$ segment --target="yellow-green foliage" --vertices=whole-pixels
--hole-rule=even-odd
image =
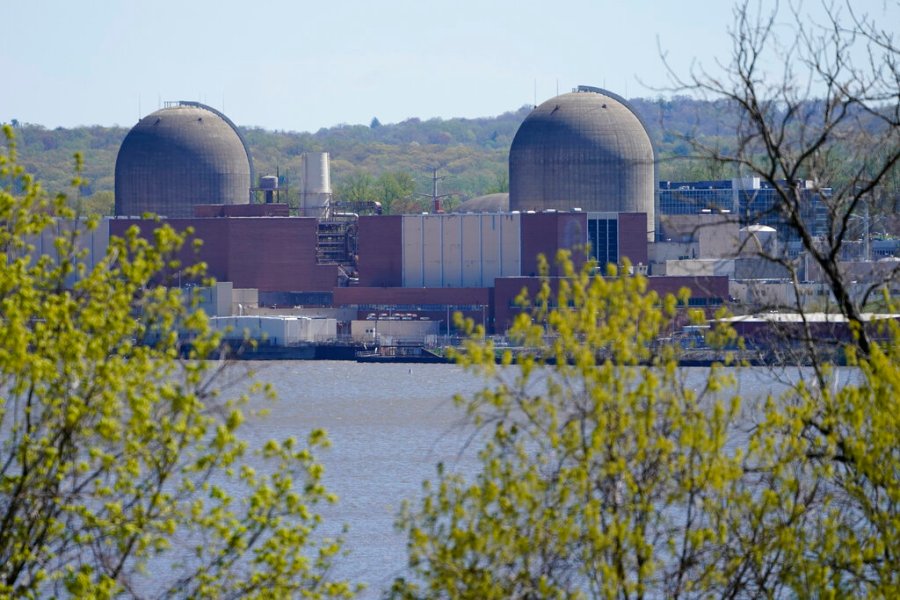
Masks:
[[[589,267],[578,273],[563,255],[564,278],[524,303],[538,308],[519,317],[511,333],[523,346],[546,350],[497,367],[494,348],[470,322],[473,336],[458,360],[468,368],[486,376],[489,385],[475,397],[457,399],[483,431],[478,472],[467,476],[439,467],[435,480],[426,482],[422,501],[406,505],[398,524],[408,535],[410,576],[394,581],[393,596],[408,598],[844,597],[862,595],[897,597],[900,503],[898,432],[897,355],[877,353],[861,367],[861,384],[844,386],[835,396],[821,386],[797,384],[779,398],[741,399],[736,369],[719,365],[703,371],[679,368],[676,345],[659,342],[671,335],[679,299],[656,297],[642,277],[593,277]],[[733,341],[733,333],[719,328],[711,338]]]
[[[311,453],[328,442],[320,430],[303,443],[291,440],[269,443],[253,463],[267,466],[264,474],[246,466],[249,450],[238,436],[246,394],[230,399],[216,392],[216,378],[223,364],[195,359],[210,354],[218,344],[205,319],[178,291],[149,285],[159,271],[181,268],[174,256],[184,239],[170,228],[162,226],[150,243],[131,230],[124,239],[111,239],[107,255],[93,269],[86,268],[74,233],[57,237],[54,255],[37,256],[30,240],[48,228],[56,217],[72,217],[63,196],[50,200],[17,163],[12,131],[5,129],[7,150],[0,157],[0,432],[0,597],[110,597],[130,593],[209,597],[307,595],[311,597],[351,596],[351,586],[325,577],[333,558],[340,549],[339,540],[311,541],[319,520],[313,505],[333,500],[321,484],[321,468]],[[182,359],[176,326],[190,334],[193,356]],[[198,268],[183,269],[190,278],[203,275]],[[247,393],[270,393],[259,386]]]

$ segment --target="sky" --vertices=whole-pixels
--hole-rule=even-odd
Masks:
[[[129,126],[173,99],[199,101],[225,112],[237,125],[289,131],[312,131],[341,124],[394,123],[413,118],[491,117],[542,101],[580,85],[600,86],[625,97],[657,97],[669,86],[661,51],[680,74],[697,63],[712,71],[731,53],[732,4],[727,0],[417,0],[237,0],[158,2],[135,0],[1,0],[0,5],[0,122],[20,121],[52,128],[88,125]],[[878,12],[896,0],[853,0],[854,9]]]

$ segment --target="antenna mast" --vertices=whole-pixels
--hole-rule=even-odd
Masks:
[[[438,167],[434,167],[432,170],[432,191],[431,195],[419,193],[418,195],[432,198],[433,213],[444,213],[441,200],[444,198],[452,195],[451,193],[437,194],[437,182],[444,179],[446,176],[437,176]]]

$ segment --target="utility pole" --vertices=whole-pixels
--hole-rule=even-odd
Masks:
[[[437,182],[444,179],[446,176],[437,176],[438,167],[434,167],[432,170],[432,191],[431,195],[419,193],[418,195],[431,198],[432,202],[432,209],[434,213],[444,213],[441,201],[444,198],[452,195],[451,193],[447,193],[439,195],[437,193]]]
[[[871,251],[870,228],[869,201],[864,201],[864,234],[864,261],[871,261],[872,259]]]

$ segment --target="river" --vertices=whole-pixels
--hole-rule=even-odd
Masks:
[[[394,521],[402,501],[419,495],[422,482],[435,474],[435,466],[440,460],[457,468],[472,460],[472,452],[464,453],[471,429],[463,426],[463,412],[452,404],[453,394],[472,394],[483,386],[478,378],[453,365],[393,364],[361,364],[343,361],[288,361],[238,364],[237,369],[249,366],[256,370],[258,379],[274,384],[279,400],[267,405],[268,416],[248,419],[240,434],[254,447],[270,438],[303,437],[313,428],[326,428],[332,447],[316,454],[325,467],[324,484],[339,497],[338,504],[322,509],[326,532],[338,533],[344,524],[349,527],[345,537],[350,556],[340,558],[335,575],[367,584],[361,598],[376,598],[405,567],[405,538],[394,530]]]
[[[254,446],[270,438],[303,437],[313,428],[326,428],[333,446],[317,455],[326,467],[324,481],[329,490],[339,495],[339,504],[322,509],[326,532],[337,533],[347,524],[346,547],[351,555],[339,558],[336,575],[368,586],[361,598],[376,598],[406,566],[405,538],[394,529],[394,521],[402,501],[419,496],[422,480],[434,476],[436,463],[442,461],[456,469],[472,470],[474,447],[465,448],[473,430],[463,425],[463,411],[453,406],[453,394],[471,395],[482,387],[482,380],[454,365],[390,364],[361,364],[337,361],[286,361],[280,362],[238,363],[235,368],[255,368],[259,379],[273,383],[280,399],[269,406],[269,416],[249,419],[241,434]],[[752,397],[778,389],[769,369],[743,369],[739,379],[741,396]],[[702,382],[706,369],[686,369],[688,381]],[[788,379],[796,378],[795,371],[781,374]]]

